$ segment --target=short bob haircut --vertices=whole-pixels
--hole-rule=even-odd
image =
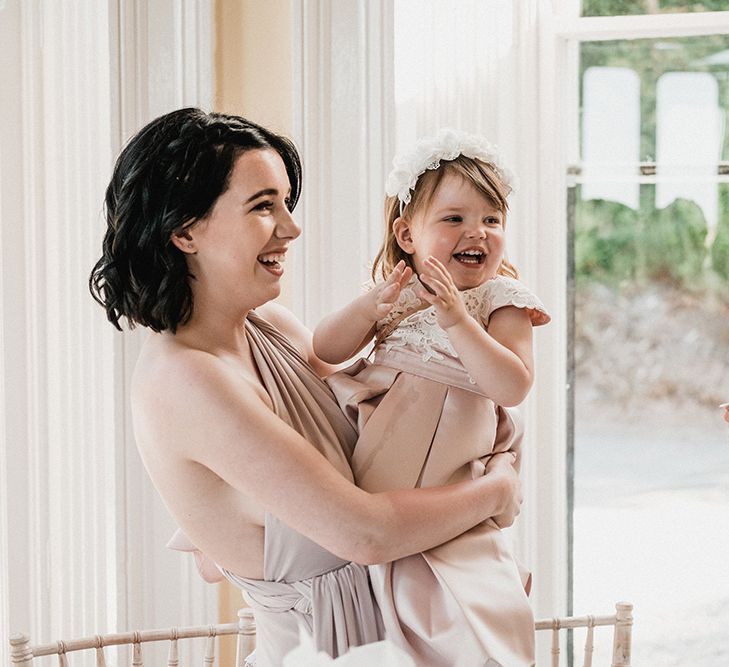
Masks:
[[[164,115],[150,122],[129,141],[118,158],[105,197],[106,232],[103,241],[103,253],[91,272],[88,285],[93,298],[105,308],[109,321],[121,331],[120,319],[125,317],[131,329],[138,323],[157,332],[168,330],[173,333],[190,319],[194,306],[189,280],[193,280],[184,255],[170,240],[173,235],[184,235],[186,228],[207,217],[219,196],[226,191],[235,161],[245,151],[259,149],[274,149],[283,160],[291,186],[289,209],[293,210],[299,198],[301,186],[301,162],[297,150],[290,140],[241,117],[216,113],[207,113],[195,108],[185,108]]]

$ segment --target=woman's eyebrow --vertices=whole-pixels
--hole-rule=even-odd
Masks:
[[[257,192],[248,198],[244,203],[245,204],[249,203],[258,198],[262,196],[269,196],[269,195],[273,196],[278,195],[278,190],[274,188],[266,188],[268,189],[263,189]]]

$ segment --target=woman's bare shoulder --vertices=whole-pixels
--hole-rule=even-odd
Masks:
[[[152,334],[145,341],[136,362],[132,380],[132,395],[156,395],[162,390],[174,392],[183,387],[208,374],[215,372],[216,360],[215,356],[201,349],[183,344],[174,337],[161,334]]]
[[[244,364],[233,364],[205,350],[180,344],[172,338],[150,338],[145,343],[136,364],[131,386],[131,399],[135,430],[153,437],[158,445],[166,442],[175,447],[187,439],[177,437],[179,431],[191,428],[191,423],[200,422],[200,415],[218,414],[221,420],[236,409],[260,410],[263,406],[267,407],[270,401],[253,370],[246,369]]]

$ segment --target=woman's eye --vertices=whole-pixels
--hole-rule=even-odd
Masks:
[[[263,211],[267,211],[272,209],[274,205],[272,201],[264,201],[256,205],[253,210]]]

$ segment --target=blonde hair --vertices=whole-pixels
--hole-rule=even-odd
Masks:
[[[452,160],[442,161],[437,169],[427,170],[420,176],[412,193],[411,200],[400,214],[400,201],[397,196],[385,197],[385,234],[383,243],[374,261],[371,274],[373,281],[377,282],[378,269],[382,279],[386,279],[401,259],[415,271],[412,256],[400,248],[392,226],[398,217],[410,220],[421,211],[427,210],[438,187],[447,173],[456,174],[474,186],[503,216],[503,222],[505,226],[508,207],[507,198],[511,191],[510,186],[503,182],[498,173],[491,164],[461,155]],[[518,279],[518,271],[503,255],[497,274]]]

